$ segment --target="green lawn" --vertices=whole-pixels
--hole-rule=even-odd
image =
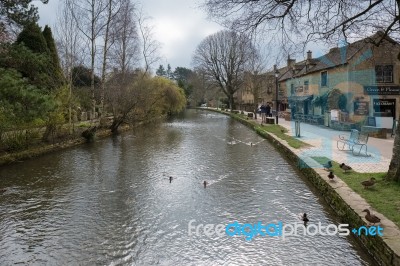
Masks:
[[[346,173],[340,168],[338,163],[332,161],[334,174],[344,181],[348,186],[362,197],[375,209],[392,221],[400,228],[400,184],[396,182],[390,182],[384,180],[386,173],[360,173],[353,171]],[[368,180],[372,177],[377,178],[377,183],[372,187],[365,190],[361,184],[361,181]],[[322,164],[327,162],[329,159],[325,157],[312,157],[313,159]]]

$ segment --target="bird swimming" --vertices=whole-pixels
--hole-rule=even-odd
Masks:
[[[376,183],[376,179],[373,177],[371,177],[370,180],[366,180],[361,182],[361,183],[364,187],[364,189],[369,188],[367,187],[371,187]]]
[[[305,227],[306,225],[309,221],[309,220],[306,213],[304,213],[301,218],[302,218],[302,222],[303,220]]]
[[[330,171],[329,175],[328,173],[328,178],[331,180],[333,180],[335,176],[334,175],[332,171]]]
[[[353,169],[349,166],[343,163],[340,165],[340,167],[341,169],[345,171],[343,172],[346,172],[351,170]]]
[[[324,164],[323,165],[324,169],[328,171],[333,167],[332,163],[333,162],[329,161]]]
[[[374,215],[370,213],[371,212],[367,209],[365,209],[361,212],[366,212],[365,219],[369,222],[373,224],[378,223],[382,220],[381,219]]]

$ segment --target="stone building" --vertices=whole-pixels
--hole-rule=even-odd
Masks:
[[[238,109],[246,111],[254,111],[254,109],[262,104],[266,104],[268,103],[271,105],[275,96],[275,78],[273,72],[261,73],[263,74],[255,73],[251,73],[247,72],[244,76],[244,81],[242,87],[235,93],[234,97],[237,104]]]
[[[400,62],[398,58],[400,50],[400,45],[389,37],[384,37],[383,33],[379,32],[374,35],[359,41],[341,47],[333,48],[326,54],[317,58],[313,58],[312,52],[308,50],[306,59],[298,63],[294,59],[288,58],[286,66],[279,69],[279,89],[286,95],[280,95],[280,101],[289,103],[288,110],[293,118],[295,114],[307,116],[325,116],[329,112],[331,116],[330,120],[342,122],[355,123],[375,120],[375,127],[391,128],[393,124],[393,119],[397,119],[400,113]],[[372,43],[383,40],[378,47]]]

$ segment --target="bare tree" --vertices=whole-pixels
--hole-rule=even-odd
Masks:
[[[248,68],[249,61],[254,53],[254,47],[252,46],[250,38],[246,35],[237,33],[233,31],[228,31],[224,30],[211,35],[207,37],[198,45],[193,58],[193,63],[196,68],[202,70],[205,74],[207,79],[213,82],[215,86],[219,87],[228,98],[229,102],[229,106],[231,110],[234,108],[234,93],[242,86],[244,79],[244,73]]]
[[[152,65],[159,61],[162,57],[158,54],[161,47],[161,43],[154,39],[154,27],[150,23],[150,17],[144,16],[143,10],[139,10],[137,13],[137,19],[139,30],[141,45],[141,50],[142,56],[144,63],[144,73],[148,73],[150,70]]]
[[[123,4],[122,1],[126,2],[130,0],[107,0],[107,7],[105,17],[105,28],[103,36],[104,43],[103,48],[102,60],[101,79],[100,105],[101,109],[100,116],[104,111],[104,98],[106,82],[106,77],[108,58],[109,51],[112,45],[112,41],[110,44],[110,40],[113,41],[110,35],[112,23],[113,21],[121,10]]]
[[[108,0],[75,0],[71,2],[73,13],[74,20],[76,21],[79,30],[82,34],[87,40],[89,45],[90,57],[91,81],[92,107],[92,111],[94,115],[95,112],[96,105],[95,94],[95,63],[97,52],[96,42],[101,35],[103,31],[107,24],[104,13],[108,8]]]
[[[336,0],[285,0],[281,1],[271,0],[262,1],[246,0],[241,1],[229,0],[225,1],[215,0],[205,0],[203,7],[212,17],[228,26],[240,31],[267,31],[281,37],[285,44],[291,44],[298,45],[300,40],[304,43],[313,40],[337,41],[346,38],[356,38],[370,36],[372,31],[382,30],[385,33],[381,40],[375,41],[378,43],[383,40],[385,36],[389,35],[393,38],[400,40],[400,18],[399,13],[400,5],[400,1],[396,0],[376,0],[372,1]]]
[[[133,68],[139,60],[139,43],[136,23],[135,18],[135,7],[130,0],[123,0],[122,7],[120,11],[116,16],[113,22],[111,29],[111,40],[112,44],[110,52],[110,58],[111,64],[119,70],[123,74],[122,77],[129,72],[133,70]]]
[[[78,29],[76,22],[73,17],[73,0],[64,0],[62,8],[59,12],[57,18],[58,18],[55,30],[57,42],[58,49],[60,56],[61,66],[64,72],[66,79],[66,84],[68,87],[69,94],[68,105],[68,117],[70,132],[70,134],[73,129],[72,124],[72,96],[73,80],[72,69],[83,61],[82,39]]]

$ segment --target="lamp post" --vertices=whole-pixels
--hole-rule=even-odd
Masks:
[[[279,112],[278,107],[278,80],[279,72],[276,65],[274,65],[275,73],[275,82],[276,90],[275,101],[276,107],[275,105],[276,117],[276,124],[278,124],[278,110]]]

